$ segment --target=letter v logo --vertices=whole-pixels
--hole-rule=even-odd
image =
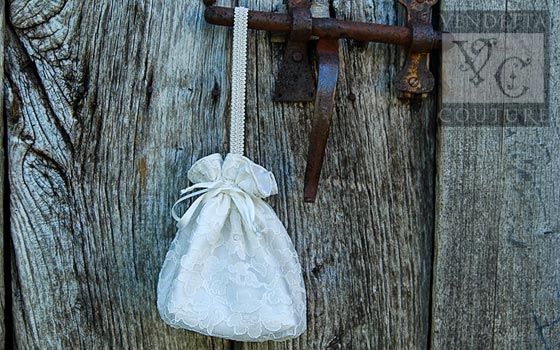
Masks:
[[[497,44],[497,39],[493,38],[487,39],[485,38],[481,38],[476,40],[468,47],[468,41],[453,41],[457,46],[461,52],[464,58],[464,62],[460,66],[461,71],[465,72],[472,71],[474,75],[468,80],[478,87],[484,80],[480,74],[488,63],[492,55],[492,48]]]

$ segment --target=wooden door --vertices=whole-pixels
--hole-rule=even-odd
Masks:
[[[273,42],[269,33],[250,31],[249,46],[246,149],[249,157],[275,173],[281,192],[268,200],[285,224],[301,259],[308,296],[308,330],[300,338],[287,342],[256,344],[232,342],[167,327],[159,318],[155,304],[158,273],[176,228],[168,210],[187,183],[186,172],[194,161],[206,155],[227,150],[227,136],[231,29],[208,25],[203,18],[204,4],[198,0],[49,1],[14,0],[3,3],[3,90],[2,154],[0,185],[3,192],[3,253],[0,283],[6,302],[0,304],[6,316],[0,334],[7,349],[399,349],[453,348],[450,344],[461,344],[482,334],[503,339],[492,343],[495,349],[508,348],[505,343],[534,335],[533,348],[538,348],[541,340],[531,325],[515,328],[503,319],[505,281],[510,281],[517,250],[508,246],[507,236],[502,226],[465,231],[470,240],[460,253],[452,250],[452,227],[473,220],[482,227],[486,218],[469,211],[452,214],[455,176],[469,176],[480,170],[477,165],[461,169],[464,159],[474,156],[465,149],[465,133],[440,130],[441,140],[436,148],[436,94],[413,102],[401,101],[392,83],[404,58],[398,47],[341,40],[339,80],[333,121],[317,203],[303,204],[303,179],[313,104],[276,104],[271,100],[284,46]],[[541,326],[550,321],[550,328],[539,329],[551,350],[560,340],[552,330],[554,317],[560,317],[559,303],[539,293],[543,279],[551,286],[560,286],[558,270],[558,169],[560,158],[553,156],[538,174],[538,182],[550,186],[539,201],[551,234],[531,238],[527,258],[512,295],[532,305]],[[404,10],[391,0],[329,1],[331,11],[337,18],[404,25]],[[481,309],[472,303],[453,304],[446,286],[451,283],[454,294],[463,292],[469,280],[449,281],[449,276],[462,271],[479,236],[492,243],[477,261],[488,274],[481,273],[479,289],[486,305]],[[518,136],[525,142],[540,143],[551,152],[558,147],[557,119],[554,129]],[[274,11],[283,1],[244,0],[238,4],[264,11]],[[476,142],[490,141],[501,131],[470,131]],[[499,192],[505,203],[515,202],[516,192]],[[436,197],[436,149],[440,154]],[[525,229],[539,226],[524,217]],[[477,323],[477,312],[492,325]],[[461,193],[472,206],[477,198]],[[235,1],[223,0],[220,5],[235,6]],[[437,259],[432,284],[433,256]],[[491,169],[500,169],[500,163],[490,163]],[[472,179],[473,188],[484,185]]]
[[[432,344],[434,349],[560,349],[560,155],[560,125],[558,84],[559,80],[560,41],[556,34],[560,18],[559,1],[471,1],[447,0],[442,5],[442,10],[451,14],[457,11],[473,10],[495,11],[496,18],[510,18],[526,11],[546,11],[550,19],[547,57],[550,65],[550,73],[547,77],[535,76],[531,78],[541,81],[549,80],[548,125],[541,127],[505,126],[501,125],[473,127],[440,127],[438,134],[437,163],[436,216],[432,310]],[[508,33],[519,33],[510,19]]]

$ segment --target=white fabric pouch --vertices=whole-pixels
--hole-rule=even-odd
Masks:
[[[194,331],[207,335],[242,341],[280,340],[299,336],[306,329],[306,301],[304,284],[297,254],[284,227],[270,206],[262,199],[277,193],[277,185],[272,173],[242,155],[229,153],[223,161],[221,154],[214,154],[198,160],[188,172],[188,178],[195,184],[183,191],[184,196],[178,202],[196,195],[200,195],[181,218],[176,216],[178,232],[167,255],[161,272],[157,289],[157,305],[161,318],[169,325]]]

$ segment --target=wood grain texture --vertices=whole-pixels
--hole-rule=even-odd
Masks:
[[[0,349],[6,349],[6,324],[7,320],[6,309],[7,302],[6,293],[5,275],[6,271],[5,260],[5,237],[10,233],[5,231],[5,206],[7,193],[5,193],[6,187],[6,178],[5,129],[5,115],[3,112],[0,121],[0,210],[0,315],[2,315],[2,319],[0,322]],[[4,43],[5,5],[3,0],[0,0],[0,82],[4,82]],[[4,97],[3,94],[3,87],[0,91],[0,111],[4,111],[3,104]]]
[[[560,40],[556,34],[560,21],[560,2],[554,0],[535,2],[513,1],[470,1],[447,0],[443,4],[443,11],[455,11],[464,9],[508,11],[523,10],[549,10],[551,17],[549,56],[551,60],[550,85],[550,127],[444,127],[439,130],[438,154],[436,238],[433,297],[434,301],[432,346],[436,349],[560,349],[560,176],[560,115],[558,109],[560,98],[558,91],[559,78]]]
[[[156,310],[155,293],[158,274],[170,241],[176,232],[168,211],[180,188],[186,185],[185,171],[194,158],[222,148],[216,140],[223,140],[225,97],[212,102],[212,90],[215,83],[225,87],[227,30],[215,30],[204,25],[201,2],[119,1],[11,1],[9,14],[6,62],[8,104],[12,231],[17,268],[15,272],[14,312],[17,349],[228,349],[230,342],[205,337],[168,327],[160,320]]]
[[[363,48],[359,43],[341,41],[340,59],[341,63],[334,116],[316,204],[303,204],[303,182],[309,134],[312,120],[313,104],[271,104],[275,76],[282,57],[282,46],[270,43],[269,34],[252,31],[249,46],[248,136],[247,147],[249,155],[272,170],[279,180],[280,194],[270,201],[287,227],[301,258],[308,295],[308,330],[300,339],[283,343],[237,345],[241,349],[424,349],[427,345],[433,209],[433,125],[434,100],[428,99],[410,105],[399,100],[392,82],[400,66],[400,50],[395,47],[372,44]],[[361,1],[335,1],[331,3],[338,18],[386,23],[402,23],[403,9],[391,2]],[[254,1],[239,2],[266,11],[273,9],[276,2]]]
[[[231,30],[205,24],[202,1],[140,1],[14,0],[10,1],[7,28],[6,80],[11,196],[11,234],[15,249],[14,288],[14,312],[17,349],[68,349],[72,348],[149,349],[424,349],[428,344],[430,273],[433,224],[434,99],[409,104],[398,100],[392,82],[402,61],[399,48],[373,44],[368,47],[342,41],[340,74],[333,125],[317,204],[311,205],[302,202],[303,179],[312,112],[312,104],[272,104],[272,91],[282,55],[282,46],[271,43],[269,33],[249,33],[247,155],[276,174],[281,192],[270,201],[291,235],[302,262],[308,294],[308,331],[296,341],[261,344],[235,344],[167,327],[159,319],[154,301],[158,272],[176,229],[168,212],[180,189],[187,185],[186,171],[199,157],[227,150],[227,134]],[[386,23],[402,22],[404,11],[392,2],[363,1],[353,2],[331,1],[336,17]],[[252,9],[273,10],[281,1],[240,1]],[[232,7],[232,0],[220,3]]]

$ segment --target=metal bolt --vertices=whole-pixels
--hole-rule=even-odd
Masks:
[[[408,84],[413,87],[417,87],[419,84],[419,79],[416,77],[412,77],[408,80]]]
[[[294,52],[292,56],[293,61],[298,62],[302,61],[303,57],[303,54],[302,53],[298,51],[299,52]]]

